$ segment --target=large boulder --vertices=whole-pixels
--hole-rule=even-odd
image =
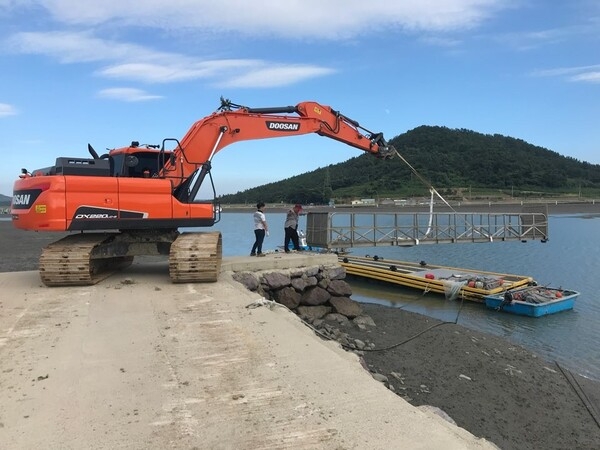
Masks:
[[[317,276],[321,270],[319,266],[313,266],[309,267],[306,267],[304,270],[304,274],[307,276]]]
[[[361,328],[365,328],[363,327],[368,326],[375,327],[376,325],[372,318],[370,316],[366,315],[362,315],[357,317],[355,317],[352,322]]]
[[[344,267],[340,266],[337,266],[329,268],[328,273],[328,277],[332,280],[342,280],[346,278],[346,270]]]
[[[343,280],[331,280],[328,285],[327,289],[333,296],[342,297],[346,296],[347,297],[351,296],[352,292],[351,288],[349,284]]]
[[[303,305],[314,306],[321,305],[327,302],[331,297],[330,293],[326,290],[320,287],[316,286],[308,288],[302,295],[300,302]]]
[[[291,283],[292,286],[297,290],[301,292],[305,290],[305,289],[309,287],[317,285],[317,281],[316,277],[312,276],[310,277],[306,277],[292,278]]]
[[[328,302],[334,307],[334,311],[347,317],[350,319],[360,316],[363,312],[361,305],[357,302],[346,297],[332,297]]]
[[[326,277],[321,277],[316,285],[323,289],[327,289],[328,286],[330,282],[330,279]]]
[[[329,313],[331,314],[327,314],[324,318],[325,320],[338,323],[340,325],[345,326],[349,323],[349,319],[345,316],[341,314],[337,313]]]
[[[256,275],[250,272],[237,272],[233,274],[233,279],[245,286],[248,290],[252,291],[256,291],[259,286],[259,281]]]
[[[291,279],[289,274],[285,274],[280,272],[271,272],[269,273],[265,273],[262,277],[261,282],[266,285],[270,289],[275,290],[287,286],[291,285]]]
[[[317,306],[299,306],[296,311],[298,315],[301,319],[306,320],[311,323],[318,319],[322,318],[331,312],[332,308],[328,306],[322,305]]]
[[[300,304],[301,294],[299,293],[293,288],[289,286],[287,286],[280,289],[273,291],[272,294],[273,300],[285,306],[290,309],[295,309]]]

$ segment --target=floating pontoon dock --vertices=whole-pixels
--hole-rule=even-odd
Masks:
[[[547,207],[535,208],[528,207],[519,213],[498,214],[488,213],[406,213],[382,212],[368,213],[342,212],[308,213],[307,218],[307,243],[309,247],[338,252],[340,262],[348,274],[447,295],[451,291],[469,300],[483,302],[484,297],[527,285],[535,282],[531,277],[415,263],[369,258],[363,258],[346,255],[346,249],[354,247],[411,246],[424,244],[494,242],[538,240],[545,242],[548,238]]]
[[[340,265],[344,267],[348,275],[366,278],[416,289],[425,292],[431,292],[478,302],[484,302],[485,296],[498,294],[534,283],[532,277],[481,271],[469,269],[406,262],[379,258],[357,257],[345,255],[339,257]]]

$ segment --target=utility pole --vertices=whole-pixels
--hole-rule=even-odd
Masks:
[[[328,203],[331,202],[333,193],[331,186],[330,175],[329,167],[325,167],[325,173],[323,189],[323,193],[324,201],[325,199]]]

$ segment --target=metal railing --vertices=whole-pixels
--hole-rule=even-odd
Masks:
[[[536,212],[506,213],[502,214],[480,213],[353,213],[310,212],[307,216],[307,242],[309,246],[329,249],[372,246],[410,246],[422,244],[439,244],[443,243],[521,241],[538,239],[544,241],[548,239],[548,223],[547,214]]]

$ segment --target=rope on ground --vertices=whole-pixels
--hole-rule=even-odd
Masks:
[[[574,390],[584,405],[588,412],[599,428],[600,428],[600,417],[594,406],[581,386],[577,380],[573,375],[568,369],[564,369],[556,360],[555,362],[556,366],[557,366],[567,381],[571,386]]]
[[[423,291],[422,295],[418,296],[415,296],[414,299],[407,302],[400,306],[394,308],[397,309],[403,309],[407,306],[412,304],[423,298],[423,297],[428,291],[427,289]]]
[[[433,325],[403,341],[384,348],[370,349],[363,349],[362,351],[375,352],[382,351],[386,351],[398,347],[407,343],[415,339],[430,330],[442,325],[448,324],[453,322],[440,322]]]
[[[461,297],[461,303],[456,317],[454,321],[442,321],[427,328],[405,340],[387,347],[375,349],[363,349],[362,351],[374,352],[381,351],[386,351],[398,347],[407,343],[413,340],[427,332],[439,326],[449,324],[457,324],[464,302],[464,297]]]
[[[245,308],[252,309],[260,307],[265,306],[272,310],[275,306],[283,307],[286,308],[285,306],[274,301],[262,297],[257,300],[245,306],[247,307]]]

